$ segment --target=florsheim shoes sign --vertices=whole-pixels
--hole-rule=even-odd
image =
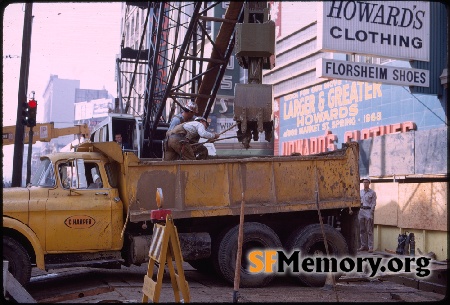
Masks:
[[[429,70],[407,68],[381,65],[368,64],[357,62],[352,62],[320,58],[316,62],[316,76],[319,77],[334,79],[340,79],[381,83],[405,86],[414,86],[429,87]]]
[[[353,54],[359,54],[396,59],[430,61],[429,43],[430,35],[430,3],[423,1],[323,1],[318,10],[318,46],[320,50],[330,52],[337,52]]]

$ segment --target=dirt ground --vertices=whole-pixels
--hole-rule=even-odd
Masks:
[[[147,266],[143,264],[140,268],[135,266],[118,270],[110,270],[87,268],[66,269],[53,271],[45,273],[34,268],[32,280],[27,290],[38,303],[142,303],[143,292],[142,294],[143,278],[147,271]],[[431,302],[444,300],[445,295],[439,293],[424,291],[409,287],[390,281],[351,276],[343,277],[336,284],[321,288],[302,287],[294,278],[277,277],[265,288],[242,288],[238,289],[239,303],[249,303],[253,302],[264,303],[291,302]],[[233,303],[233,287],[216,276],[200,273],[185,263],[184,268],[185,275],[189,285],[191,303]],[[164,277],[159,303],[175,302],[174,294],[170,281],[170,275],[166,272]]]

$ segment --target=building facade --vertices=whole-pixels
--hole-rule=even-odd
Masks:
[[[54,128],[60,128],[73,126],[74,116],[73,106],[75,101],[75,92],[80,86],[80,80],[61,79],[56,75],[51,75],[43,95],[45,112],[43,118],[44,122],[54,122]],[[53,139],[47,143],[42,143],[41,150],[42,154],[46,154],[59,151],[60,149],[73,140],[73,136],[69,135]]]
[[[108,92],[106,89],[96,90],[98,89],[76,89],[75,92],[75,103],[93,101],[91,100],[103,99],[112,98],[112,97]]]
[[[148,33],[143,35],[146,15],[148,13],[147,2],[142,8],[137,5],[128,5],[125,1],[122,4],[121,34],[120,32],[122,48],[121,59],[118,65],[119,70],[116,77],[120,79],[122,101],[121,110],[125,109],[128,102],[129,108],[127,113],[137,116],[142,116],[144,112],[144,100],[146,72],[147,65],[146,56],[142,56],[143,59],[136,64],[135,59],[136,55],[134,51],[139,50],[141,39],[144,46],[147,46]],[[136,75],[132,83],[131,81],[136,68]],[[148,57],[148,50],[146,54]]]
[[[55,128],[61,128],[74,126],[75,122],[75,105],[83,102],[87,102],[95,98],[96,99],[101,98],[106,99],[109,97],[111,104],[112,98],[105,89],[100,90],[90,89],[80,89],[80,80],[61,79],[56,75],[51,75],[43,95],[44,101],[44,107],[42,108],[45,112],[43,118],[43,122],[53,122]],[[50,142],[41,144],[41,154],[46,154],[54,152],[58,152],[62,148],[75,139],[76,135],[66,135],[51,140]],[[97,110],[97,112],[103,111],[105,110]]]
[[[79,102],[74,104],[75,110],[74,121],[76,125],[87,124],[91,133],[98,123],[108,116],[108,113],[113,112],[115,99],[113,98],[100,98],[96,99],[91,99],[93,100]]]
[[[318,77],[318,61],[323,59],[379,65],[385,67],[413,68],[421,65],[411,61],[381,58],[365,55],[323,52],[319,46],[320,27],[317,15],[323,2],[275,2],[272,15],[278,16],[277,27],[276,68],[263,74],[265,82],[274,85],[274,155],[288,155],[292,153],[313,154],[336,149],[349,141],[358,141],[360,145],[360,176],[372,178],[372,188],[379,194],[375,213],[376,250],[396,249],[398,234],[405,232],[415,232],[417,253],[435,252],[438,261],[447,259],[448,242],[447,211],[448,178],[447,157],[448,140],[447,79],[447,65],[448,10],[443,3],[432,3],[427,13],[432,13],[431,22],[437,22],[424,45],[431,53],[428,69],[431,83],[428,88],[437,88],[432,92],[421,88],[358,80],[330,79]],[[302,12],[303,18],[298,18],[298,12]],[[385,42],[385,48],[393,47]]]

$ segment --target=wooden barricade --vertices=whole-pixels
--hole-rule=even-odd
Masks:
[[[166,217],[166,223],[162,224],[156,223],[154,226],[152,240],[150,247],[149,254],[150,259],[149,261],[147,274],[144,276],[143,295],[142,303],[147,303],[150,298],[155,303],[159,302],[164,272],[167,263],[175,298],[175,302],[180,303],[180,302],[189,303],[190,301],[189,287],[184,275],[182,255],[177,230],[173,222],[172,216],[169,213]],[[153,275],[153,271],[155,264],[158,266],[156,281],[152,279]],[[173,261],[175,261],[176,271],[174,267]],[[180,299],[180,292],[182,297]]]

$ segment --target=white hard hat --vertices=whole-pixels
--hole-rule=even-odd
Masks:
[[[362,183],[363,182],[367,180],[370,184],[371,182],[371,181],[369,177],[366,177],[362,179]]]
[[[207,120],[203,117],[199,116],[200,117],[197,117],[193,120],[201,122],[202,121],[206,122],[207,126],[209,126],[209,124]]]
[[[101,177],[98,176],[100,175],[95,174],[93,177],[94,182]]]
[[[198,111],[198,107],[197,106],[194,102],[190,101],[185,105],[185,108],[192,112],[196,113]]]

